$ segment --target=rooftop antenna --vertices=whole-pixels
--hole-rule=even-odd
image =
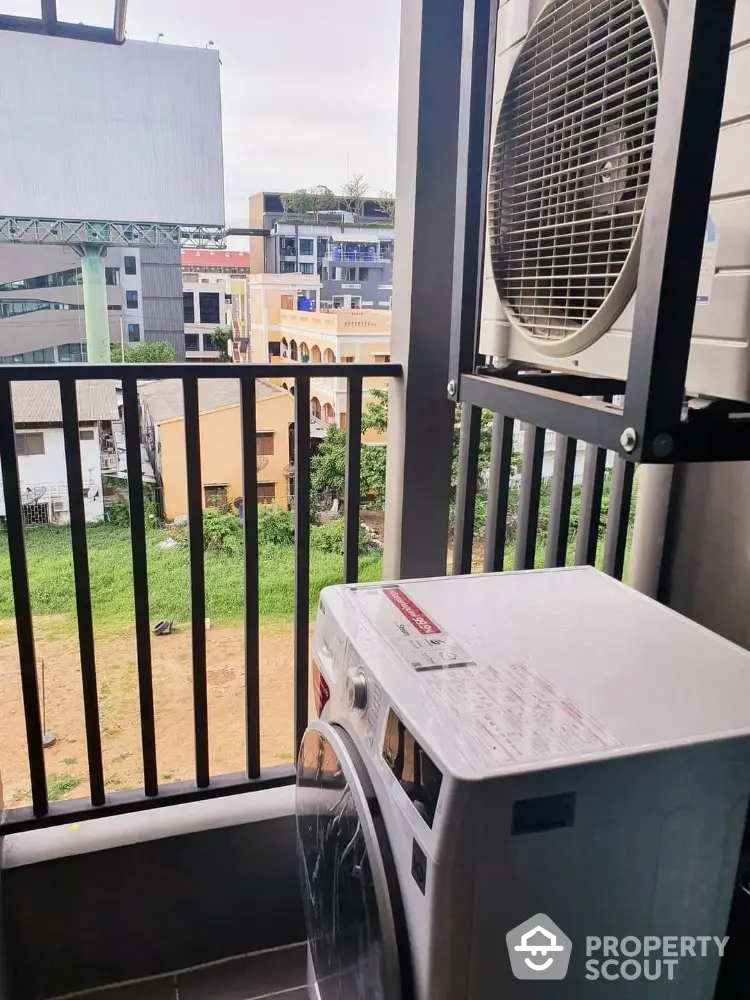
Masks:
[[[164,33],[160,32],[157,36],[156,43],[158,44],[164,37]]]

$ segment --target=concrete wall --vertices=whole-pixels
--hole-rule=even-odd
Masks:
[[[239,404],[200,414],[200,427],[202,484],[226,483],[229,501],[243,495],[241,449],[241,418]],[[287,507],[287,491],[284,470],[289,463],[289,426],[294,420],[294,400],[290,393],[285,393],[258,400],[256,420],[258,433],[269,432],[274,433],[274,455],[259,459],[258,483],[275,483],[276,504]],[[159,423],[159,437],[161,448],[161,473],[166,518],[170,519],[187,513],[185,437],[184,422],[182,417]]]
[[[173,971],[224,958],[302,941],[305,933],[296,862],[293,786],[159,809],[8,837],[3,844],[2,886],[9,984],[13,1000],[39,1000],[101,985]]]

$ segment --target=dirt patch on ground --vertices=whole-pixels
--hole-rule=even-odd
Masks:
[[[55,733],[58,741],[45,752],[50,798],[68,798],[88,795],[88,767],[77,639],[66,622],[50,617],[36,619],[36,635],[40,680],[43,660],[47,729]],[[133,632],[97,636],[96,653],[105,782],[108,790],[140,788],[143,780],[136,656]],[[164,782],[195,777],[190,627],[182,625],[172,635],[152,638],[153,674],[159,779]],[[207,669],[211,774],[243,771],[245,764],[244,636],[241,626],[215,627],[207,632]],[[262,766],[293,761],[293,641],[292,624],[263,626],[260,638],[260,722]],[[0,622],[0,771],[6,807],[28,803],[29,780],[15,630],[13,622]]]

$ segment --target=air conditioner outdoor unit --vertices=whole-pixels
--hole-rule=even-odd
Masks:
[[[499,6],[481,341],[481,352],[549,368],[623,378],[627,375],[644,206],[649,186],[668,6],[660,0],[503,0]],[[687,382],[688,393],[750,401],[750,0],[737,0],[732,48],[697,299]]]
[[[64,513],[67,509],[67,503],[63,500],[57,500],[52,502],[52,509],[53,513]]]

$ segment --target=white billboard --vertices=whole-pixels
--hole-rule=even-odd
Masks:
[[[224,206],[219,59],[218,51],[135,41],[112,45],[0,30],[0,215],[62,219],[223,226]]]

